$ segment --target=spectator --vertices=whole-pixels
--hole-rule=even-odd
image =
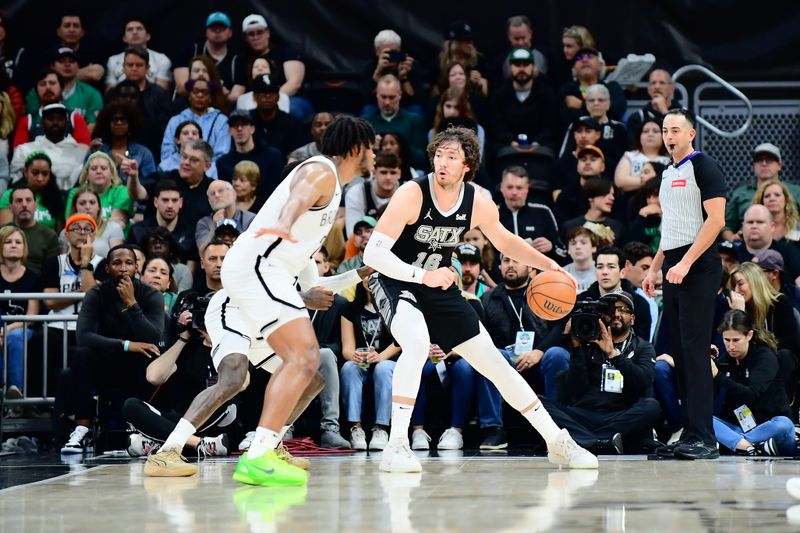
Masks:
[[[205,55],[197,55],[190,58],[188,62],[189,72],[189,79],[187,83],[199,80],[204,80],[210,83],[213,88],[210,95],[210,105],[225,114],[229,111],[230,105],[223,90],[224,82],[218,69],[213,59]],[[188,96],[189,89],[184,87],[181,92],[174,95],[173,104],[173,112],[178,112],[186,110],[190,103]]]
[[[579,444],[597,454],[621,454],[625,451],[653,451],[656,443],[652,440],[652,431],[660,412],[659,403],[648,395],[654,380],[655,351],[651,344],[633,332],[636,318],[632,296],[625,291],[609,294],[615,301],[614,317],[604,317],[600,322],[601,338],[585,343],[570,335],[571,350],[561,355],[569,360],[564,403],[542,397],[543,403],[559,426],[567,428]]]
[[[400,158],[401,162],[401,184],[405,182],[425,174],[424,169],[430,168],[430,163],[426,163],[420,170],[411,166],[411,154],[407,143],[403,135],[399,133],[391,131],[387,131],[380,135],[380,139],[377,144],[378,152],[385,152],[392,153]]]
[[[172,101],[167,90],[154,83],[150,83],[147,79],[147,74],[149,70],[149,52],[135,47],[125,49],[124,55],[123,70],[125,79],[118,83],[108,94],[109,100],[121,99],[140,111],[143,122],[141,141],[151,152],[155,158],[160,158],[160,147],[163,133],[168,121],[172,115]]]
[[[40,274],[43,265],[46,260],[58,255],[59,251],[58,237],[52,229],[43,225],[36,220],[36,213],[38,205],[33,192],[28,186],[21,186],[10,191],[9,198],[9,206],[12,216],[12,221],[4,226],[13,225],[23,231],[27,244],[27,267],[36,274]]]
[[[176,149],[168,158],[162,159],[158,166],[158,170],[164,172],[175,170],[179,168],[181,159],[181,149],[184,143],[191,141],[202,139],[202,130],[199,124],[192,120],[186,120],[177,125],[175,129],[175,133],[174,142]],[[216,171],[216,167],[211,167],[208,172]],[[143,178],[148,176],[142,173]]]
[[[23,89],[27,89],[30,82],[31,55],[29,50],[21,46],[16,45],[13,32],[16,28],[12,21],[7,17],[5,13],[0,13],[0,54],[0,65],[2,65],[0,77],[8,81],[13,80],[15,85]],[[22,113],[21,96],[19,108],[15,107],[15,111],[18,115]],[[1,90],[7,90],[4,86]]]
[[[645,299],[649,305],[650,317],[650,331],[646,341],[655,342],[654,334],[659,317],[659,311],[657,303],[654,298],[647,296],[642,288],[642,283],[649,270],[655,255],[655,253],[652,248],[641,242],[629,241],[622,249],[626,257],[626,278],[635,289],[635,293]]]
[[[97,191],[85,186],[71,192],[70,197],[69,209],[67,213],[67,218],[79,213],[88,215],[95,220],[96,226],[93,243],[94,253],[104,258],[110,249],[124,242],[124,233],[123,228],[117,220],[108,218],[108,214],[102,209],[101,196]],[[66,246],[66,231],[61,234],[60,239]]]
[[[213,148],[213,162],[230,150],[230,137],[228,133],[228,119],[223,113],[210,105],[212,92],[216,92],[219,88],[214,82],[201,79],[187,81],[187,88],[189,100],[189,107],[169,120],[165,130],[161,146],[161,158],[166,159],[176,151],[174,140],[176,127],[183,122],[189,120],[193,121],[201,126],[203,139]]]
[[[428,142],[437,134],[442,131],[456,118],[461,118],[471,122],[471,128],[476,130],[478,137],[481,159],[483,158],[486,137],[486,133],[482,125],[478,124],[467,94],[464,90],[448,87],[441,95],[434,116],[433,127],[428,133]]]
[[[587,178],[582,188],[582,194],[589,204],[589,208],[582,216],[566,221],[562,226],[562,233],[566,234],[572,227],[585,226],[598,236],[598,241],[609,246],[615,243],[622,244],[623,240],[624,224],[610,217],[614,203],[615,193],[613,184],[608,179],[597,177]]]
[[[152,50],[147,47],[151,37],[143,21],[133,18],[125,22],[122,39],[127,47],[136,47],[145,51],[149,57],[146,79],[150,83],[156,84],[166,90],[171,89],[172,77],[171,72],[172,64],[170,59],[165,54]],[[125,52],[110,56],[107,62],[105,81],[105,90],[107,91],[126,78],[124,70]]]
[[[9,158],[11,146],[9,142],[16,123],[16,114],[12,106],[8,93],[0,89],[0,194],[4,193],[7,188],[10,181],[10,177]]]
[[[774,250],[765,250],[755,255],[754,260],[761,268],[774,289],[786,296],[794,308],[800,312],[800,288],[789,284],[783,274],[784,268],[784,263],[782,255],[778,252]]]
[[[238,97],[236,104],[236,109],[247,111],[257,108],[252,89],[255,79],[263,75],[273,75],[274,66],[267,58],[261,57],[257,57],[249,61],[247,70],[246,83],[246,88],[250,90]],[[290,97],[284,93],[279,92],[278,103],[278,109],[286,113],[290,113]]]
[[[191,260],[187,261],[192,268],[181,262],[179,256],[181,250],[175,236],[165,227],[157,226],[150,229],[140,240],[140,248],[144,250],[146,259],[156,256],[167,258],[173,268],[173,276],[178,294],[191,289],[194,284],[193,272],[200,260],[195,247],[192,252]]]
[[[45,133],[43,122],[43,113],[44,107],[54,104],[63,104],[62,99],[65,82],[62,76],[51,69],[47,68],[41,71],[38,76],[35,86],[32,90],[40,102],[40,107],[36,107],[27,114],[18,119],[12,147],[16,148],[21,145],[30,142]],[[90,133],[84,117],[79,112],[69,112],[66,130],[78,143],[88,145],[90,141]]]
[[[567,255],[566,250],[559,235],[556,220],[551,210],[545,205],[527,203],[527,198],[529,181],[527,172],[523,166],[512,166],[504,169],[500,186],[500,191],[504,202],[498,206],[501,224],[513,233],[521,237],[537,250],[560,264],[564,263]]]
[[[587,290],[597,279],[596,275],[594,255],[597,251],[597,238],[594,233],[584,226],[578,226],[572,228],[566,232],[566,239],[568,244],[567,252],[572,261],[564,267],[564,270],[575,278],[577,285],[577,293],[580,294]]]
[[[61,454],[81,454],[88,444],[87,439],[96,410],[92,393],[93,389],[102,397],[104,393],[122,398],[132,397],[149,398],[153,388],[146,382],[145,373],[149,360],[160,355],[159,343],[162,339],[164,322],[162,297],[158,291],[136,279],[136,258],[133,251],[124,244],[111,249],[107,256],[106,269],[109,276],[108,280],[88,291],[78,316],[78,347],[72,364],[73,386],[69,399],[75,419],[75,428],[61,450]]]
[[[463,239],[465,243],[474,245],[480,252],[482,268],[481,273],[481,278],[491,289],[496,286],[494,270],[498,268],[494,248],[480,229],[477,227],[471,229],[464,233]]]
[[[728,273],[732,272],[740,263],[738,253],[735,245],[730,241],[721,240],[718,244],[718,251],[720,255],[723,270]],[[758,253],[763,253],[769,250],[765,250]]]
[[[402,94],[401,104],[404,108],[414,111],[415,107],[420,111],[425,98],[425,88],[421,68],[413,57],[402,49],[402,39],[396,32],[390,29],[383,29],[373,39],[375,58],[369,60],[362,72],[364,97],[367,102],[375,93],[377,84],[383,76],[390,74],[396,77],[400,81]]]
[[[135,160],[140,174],[145,179],[156,170],[155,162],[151,151],[145,146],[131,139],[139,139],[143,125],[141,117],[134,107],[120,101],[112,101],[103,108],[98,115],[93,132],[93,139],[90,145],[91,152],[102,151],[113,159],[119,176],[123,183],[127,183],[127,175],[120,171],[120,164],[124,158]]]
[[[153,201],[155,215],[148,217],[132,226],[128,234],[128,243],[135,243],[140,244],[155,227],[163,227],[172,237],[175,243],[174,252],[176,259],[179,255],[190,264],[198,262],[197,249],[195,242],[195,226],[188,222],[182,212],[184,201],[180,186],[173,179],[162,179],[156,184],[153,194]],[[176,283],[179,278],[179,269],[176,267]],[[146,246],[141,247],[146,250]]]
[[[243,61],[228,45],[232,36],[231,21],[227,14],[217,11],[208,15],[205,25],[205,35],[206,39],[204,43],[194,43],[182,60],[176,61],[176,64],[189,65],[188,59],[200,55],[206,55],[215,61],[223,82],[222,90],[228,102],[235,103],[240,95],[245,92],[244,84]],[[184,94],[183,87],[188,93],[192,88],[185,86],[190,77],[189,67],[176,67],[173,72],[176,89],[179,95]]]
[[[630,144],[635,145],[637,138],[636,132],[640,131],[645,122],[654,121],[660,125],[663,121],[664,116],[669,109],[680,106],[674,100],[675,87],[673,83],[671,74],[665,69],[654,69],[649,73],[647,92],[651,100],[642,107],[629,115],[627,121],[628,131],[631,137]]]
[[[427,164],[427,158],[425,152],[424,127],[420,116],[400,107],[400,101],[402,93],[399,80],[394,75],[386,75],[379,80],[376,91],[378,110],[363,117],[373,126],[378,135],[391,131],[400,133],[408,143],[411,159],[409,163],[413,166],[423,166]]]
[[[482,268],[481,256],[479,250],[475,245],[464,243],[457,246],[454,253],[461,266],[462,291],[474,295],[478,298],[482,298],[483,295],[491,289],[481,278]]]
[[[534,63],[534,77],[543,77],[547,76],[549,68],[547,59],[544,54],[533,46],[533,32],[530,20],[527,16],[521,15],[509,17],[506,22],[506,35],[510,48],[497,58],[495,62],[499,67],[499,75],[495,80],[501,83],[512,77],[507,60],[508,53],[517,48],[525,49],[530,51],[533,57]]]
[[[776,179],[771,179],[760,183],[751,203],[765,205],[770,212],[774,224],[772,230],[773,241],[786,242],[796,244],[800,239],[800,218],[796,199],[789,189],[788,184]]]
[[[400,353],[400,349],[394,342],[389,331],[377,311],[366,283],[359,283],[356,287],[356,295],[354,301],[346,307],[341,319],[342,353],[344,363],[341,369],[341,391],[347,422],[350,427],[350,441],[353,449],[360,451],[367,449],[366,436],[361,426],[363,405],[362,398],[364,382],[370,377],[373,382],[375,401],[375,423],[369,445],[370,450],[382,450],[388,443],[388,430],[391,413],[391,382],[396,359]]]
[[[85,35],[85,31],[82,25],[81,16],[74,14],[66,14],[61,17],[59,25],[56,30],[59,47],[68,47],[72,49],[77,53],[82,53],[81,67],[78,74],[78,80],[92,84],[97,84],[103,79],[104,69],[100,62],[91,57],[89,52],[84,45],[84,52],[81,52],[81,41]]]
[[[141,274],[141,281],[159,291],[162,295],[164,302],[164,313],[165,325],[173,311],[173,307],[178,294],[174,291],[175,285],[173,278],[174,270],[168,259],[158,256],[154,256],[143,261],[143,266]]]
[[[614,181],[616,186],[624,192],[630,192],[638,190],[646,180],[641,175],[644,164],[648,162],[656,162],[666,166],[671,163],[661,136],[661,124],[655,119],[646,118],[643,123],[634,144],[635,150],[625,152],[622,158],[616,167]]]
[[[375,156],[374,174],[371,178],[352,185],[347,190],[344,197],[345,211],[345,227],[348,239],[353,233],[356,222],[362,220],[365,215],[377,220],[385,207],[389,202],[398,188],[402,163],[396,155],[390,153],[380,152]]]
[[[753,204],[744,213],[743,235],[744,245],[738,247],[739,262],[750,261],[755,254],[763,250],[772,249],[780,252],[784,259],[788,277],[795,285],[800,286],[800,250],[790,244],[776,241],[772,238],[772,228],[774,224],[771,213],[766,206],[759,204]]]
[[[595,84],[605,85],[609,91],[611,101],[608,116],[615,120],[621,120],[625,113],[627,105],[623,91],[619,84],[613,81],[609,82],[602,81],[605,64],[600,53],[594,47],[583,46],[575,53],[573,69],[575,76],[574,81],[568,81],[561,86],[559,93],[559,98],[561,113],[561,119],[564,124],[568,124],[580,116],[588,113],[585,104],[585,92],[588,87]]]
[[[311,157],[321,155],[320,148],[321,139],[324,132],[334,119],[334,115],[330,112],[322,111],[313,115],[310,124],[310,133],[313,140],[305,145],[301,146],[290,153],[288,159],[288,163],[299,161],[303,161]]]
[[[782,379],[786,388],[787,397],[793,398],[797,385],[798,355],[800,355],[800,340],[797,333],[800,328],[792,306],[788,298],[772,286],[768,278],[756,263],[744,262],[731,272],[728,289],[736,293],[742,297],[730,296],[730,308],[745,311],[754,324],[762,324],[765,331],[773,335],[777,342],[776,353]]]
[[[265,18],[257,13],[246,16],[242,23],[242,29],[249,54],[252,58],[259,57],[264,57],[268,59],[278,67],[274,73],[275,77],[275,83],[279,84],[280,92],[294,98],[303,86],[305,74],[305,66],[298,52],[287,44],[275,42],[272,38],[271,31]]]
[[[236,164],[233,171],[233,177],[232,184],[236,194],[236,206],[239,210],[257,213],[263,205],[265,198],[257,196],[257,192],[259,188],[260,176],[260,170],[257,164],[251,161],[243,160]]]
[[[776,346],[774,341],[759,328],[755,328],[752,320],[744,312],[733,310],[725,314],[719,328],[724,340],[727,354],[711,359],[712,373],[715,383],[724,393],[724,403],[714,418],[714,433],[718,442],[737,454],[748,455],[779,455],[794,456],[797,450],[794,426],[790,418],[790,403],[782,386],[775,354]],[[739,415],[742,405],[747,405],[748,416]]]
[[[659,197],[659,190],[661,183],[660,169],[657,175],[653,169],[654,165],[662,166],[657,163],[646,163],[642,171],[643,176],[653,175],[646,180],[640,189],[634,194],[629,203],[629,226],[626,236],[628,240],[642,242],[648,245],[655,253],[658,249],[661,237],[661,222],[662,212]],[[636,212],[635,216],[631,217],[632,212]]]
[[[260,178],[257,196],[266,199],[275,189],[281,181],[280,172],[283,166],[284,159],[280,151],[276,148],[267,144],[264,140],[257,141],[254,135],[256,130],[250,113],[241,110],[237,110],[230,114],[228,122],[228,129],[231,140],[231,150],[217,160],[216,165],[217,177],[221,180],[232,182],[236,165],[245,160],[253,162],[258,166]]]
[[[277,105],[279,87],[270,75],[263,75],[253,81],[253,90],[256,108],[250,111],[250,116],[255,128],[255,142],[268,144],[278,149],[284,158],[293,151],[306,143],[306,137],[302,123],[291,115],[280,110]]]
[[[726,240],[738,241],[742,240],[741,229],[745,212],[751,205],[753,196],[757,191],[759,185],[770,180],[781,180],[786,186],[797,203],[800,198],[800,185],[782,181],[779,174],[783,168],[783,163],[780,149],[772,143],[761,143],[753,151],[753,169],[756,179],[750,183],[746,183],[736,188],[730,195],[730,199],[726,205],[726,225],[721,236]]]
[[[474,33],[470,25],[462,21],[458,21],[449,25],[444,35],[444,39],[438,60],[438,70],[439,84],[433,89],[433,96],[437,96],[444,87],[444,76],[449,76],[451,66],[457,63],[461,64],[469,79],[468,84],[474,87],[471,91],[484,97],[488,96],[488,81],[482,73],[488,71],[483,61],[483,57],[478,51],[474,44]]]
[[[553,194],[554,209],[559,220],[564,220],[576,216],[580,209],[579,197],[582,184],[586,177],[601,175],[605,169],[604,156],[598,159],[596,151],[585,151],[583,165],[578,160],[578,152],[583,150],[589,146],[597,146],[601,137],[602,128],[597,121],[587,115],[577,118],[572,124],[572,133],[575,143],[575,150],[572,152],[564,151],[556,162],[551,182],[551,186]]]
[[[195,233],[195,241],[198,249],[202,249],[204,245],[210,238],[212,231],[222,220],[233,220],[237,225],[240,232],[246,231],[255,216],[252,212],[239,210],[236,205],[236,194],[230,182],[215,179],[209,186],[207,191],[208,199],[212,214],[202,218],[197,223]]]
[[[557,82],[563,84],[575,80],[575,73],[573,69],[577,52],[582,48],[595,48],[595,43],[594,38],[586,27],[574,25],[564,29],[561,36],[562,48],[562,54]]]
[[[372,232],[378,221],[372,216],[365,215],[356,221],[353,227],[353,232],[355,245],[358,252],[355,256],[342,262],[336,270],[336,274],[341,274],[345,272],[359,268],[363,266],[363,252],[372,234]]]
[[[13,226],[0,227],[0,293],[41,293],[41,283],[38,275],[26,267],[28,249],[25,235],[22,230]],[[5,323],[0,331],[0,344],[5,344],[8,356],[6,370],[0,364],[0,385],[5,385],[5,399],[20,399],[24,388],[25,344],[32,338],[34,331],[31,327],[23,328],[23,322],[10,321]],[[36,298],[25,301],[0,301],[0,315],[39,315],[40,303]],[[1,382],[7,371],[8,382]]]
[[[100,198],[101,214],[102,218],[115,221],[122,229],[126,228],[131,217],[134,213],[133,206],[126,187],[119,178],[114,161],[104,152],[95,152],[88,157],[78,180],[77,186],[70,190],[67,197],[67,204],[72,206],[72,199],[79,188],[87,188],[97,193]]]
[[[470,68],[462,62],[454,62],[448,68],[447,72],[441,76],[437,86],[437,90],[427,106],[432,109],[439,105],[441,99],[441,95],[451,89],[455,91],[459,94],[463,93],[465,98],[468,100],[476,117],[484,121],[489,119],[487,107],[487,101],[488,93],[484,93],[480,85],[470,78],[471,72]],[[428,112],[431,116],[436,114]]]
[[[34,217],[37,223],[55,231],[63,228],[64,218],[64,207],[63,196],[56,183],[51,170],[51,161],[47,154],[41,151],[37,151],[29,154],[25,161],[23,169],[23,180],[15,184],[14,188],[26,188],[31,190],[35,196],[36,210]],[[0,198],[0,224],[12,223],[13,215],[10,209],[12,189],[8,189]]]
[[[64,192],[68,191],[76,182],[83,167],[83,162],[87,146],[79,143],[67,132],[68,120],[68,113],[63,104],[55,103],[44,106],[42,110],[42,125],[45,133],[33,141],[17,146],[11,162],[11,171],[12,181],[18,181],[22,176],[23,164],[31,153],[38,151],[46,152],[52,163],[52,172],[59,189]]]
[[[511,79],[498,89],[492,103],[493,129],[499,155],[506,153],[527,153],[546,148],[551,155],[556,141],[557,121],[555,96],[548,86],[534,77],[533,53],[527,48],[515,48],[508,57]]]

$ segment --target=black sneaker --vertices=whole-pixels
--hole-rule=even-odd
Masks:
[[[589,450],[596,455],[622,455],[624,451],[621,433],[616,433],[609,439],[601,439],[596,441],[594,445]]]
[[[658,447],[655,450],[656,455],[660,457],[671,458],[675,458],[674,452],[676,447],[684,443],[680,440],[670,444],[665,444]]]
[[[492,427],[488,428],[486,437],[483,440],[480,445],[480,450],[497,450],[506,449],[508,446],[508,442],[506,433],[504,429],[500,427]]]
[[[766,441],[760,443],[756,443],[752,446],[747,448],[748,455],[761,456],[776,456],[780,455],[777,448],[777,444],[774,438],[771,438]]]
[[[692,441],[679,444],[674,448],[674,457],[681,459],[693,460],[706,459],[715,459],[719,458],[719,451],[716,443],[708,444],[698,441]]]

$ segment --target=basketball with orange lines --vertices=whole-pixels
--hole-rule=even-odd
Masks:
[[[528,304],[534,314],[545,320],[557,320],[568,314],[575,305],[577,293],[574,281],[565,273],[558,271],[548,271],[539,274],[528,284],[527,297]]]

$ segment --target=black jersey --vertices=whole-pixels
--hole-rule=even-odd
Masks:
[[[407,225],[391,250],[403,261],[431,272],[441,267],[450,267],[453,250],[462,241],[464,233],[470,229],[474,198],[475,188],[467,183],[462,184],[461,192],[455,205],[447,212],[441,211],[433,195],[433,175],[429,175],[412,180],[421,187],[423,200],[418,218],[414,223]]]

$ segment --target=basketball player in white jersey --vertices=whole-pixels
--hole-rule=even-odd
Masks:
[[[270,486],[294,486],[307,484],[307,472],[284,461],[275,452],[290,418],[302,395],[314,381],[319,364],[319,346],[307,311],[295,286],[298,280],[303,290],[319,285],[334,292],[355,285],[365,273],[362,269],[329,278],[319,278],[313,258],[330,231],[339,208],[342,187],[355,177],[373,170],[374,156],[372,149],[375,133],[369,123],[359,118],[341,117],[331,123],[321,140],[322,156],[312,157],[295,168],[281,183],[259,211],[249,228],[236,241],[226,256],[221,273],[223,288],[214,295],[204,318],[212,344],[212,358],[219,374],[218,383],[199,394],[158,453],[149,457],[145,466],[145,476],[189,476],[197,471],[196,466],[188,464],[180,453],[188,437],[223,403],[240,391],[245,384],[248,358],[255,365],[273,373],[265,392],[262,414],[252,444],[237,465],[233,478],[243,483]]]
[[[364,254],[364,263],[378,271],[369,280],[375,303],[402,351],[393,374],[391,431],[389,444],[384,450],[379,469],[390,472],[419,472],[422,466],[409,447],[408,428],[419,385],[422,368],[428,355],[431,342],[439,345],[445,353],[452,350],[461,356],[476,370],[491,380],[508,403],[520,412],[545,439],[550,462],[575,468],[598,468],[596,457],[576,444],[566,430],[558,428],[533,391],[517,371],[504,360],[475,312],[454,285],[454,274],[449,267],[453,250],[468,230],[477,226],[502,254],[539,270],[563,270],[554,262],[502,226],[496,204],[476,192],[469,182],[480,164],[479,146],[475,133],[464,127],[450,127],[436,136],[427,148],[435,172],[404,184],[393,196],[371,237]]]

